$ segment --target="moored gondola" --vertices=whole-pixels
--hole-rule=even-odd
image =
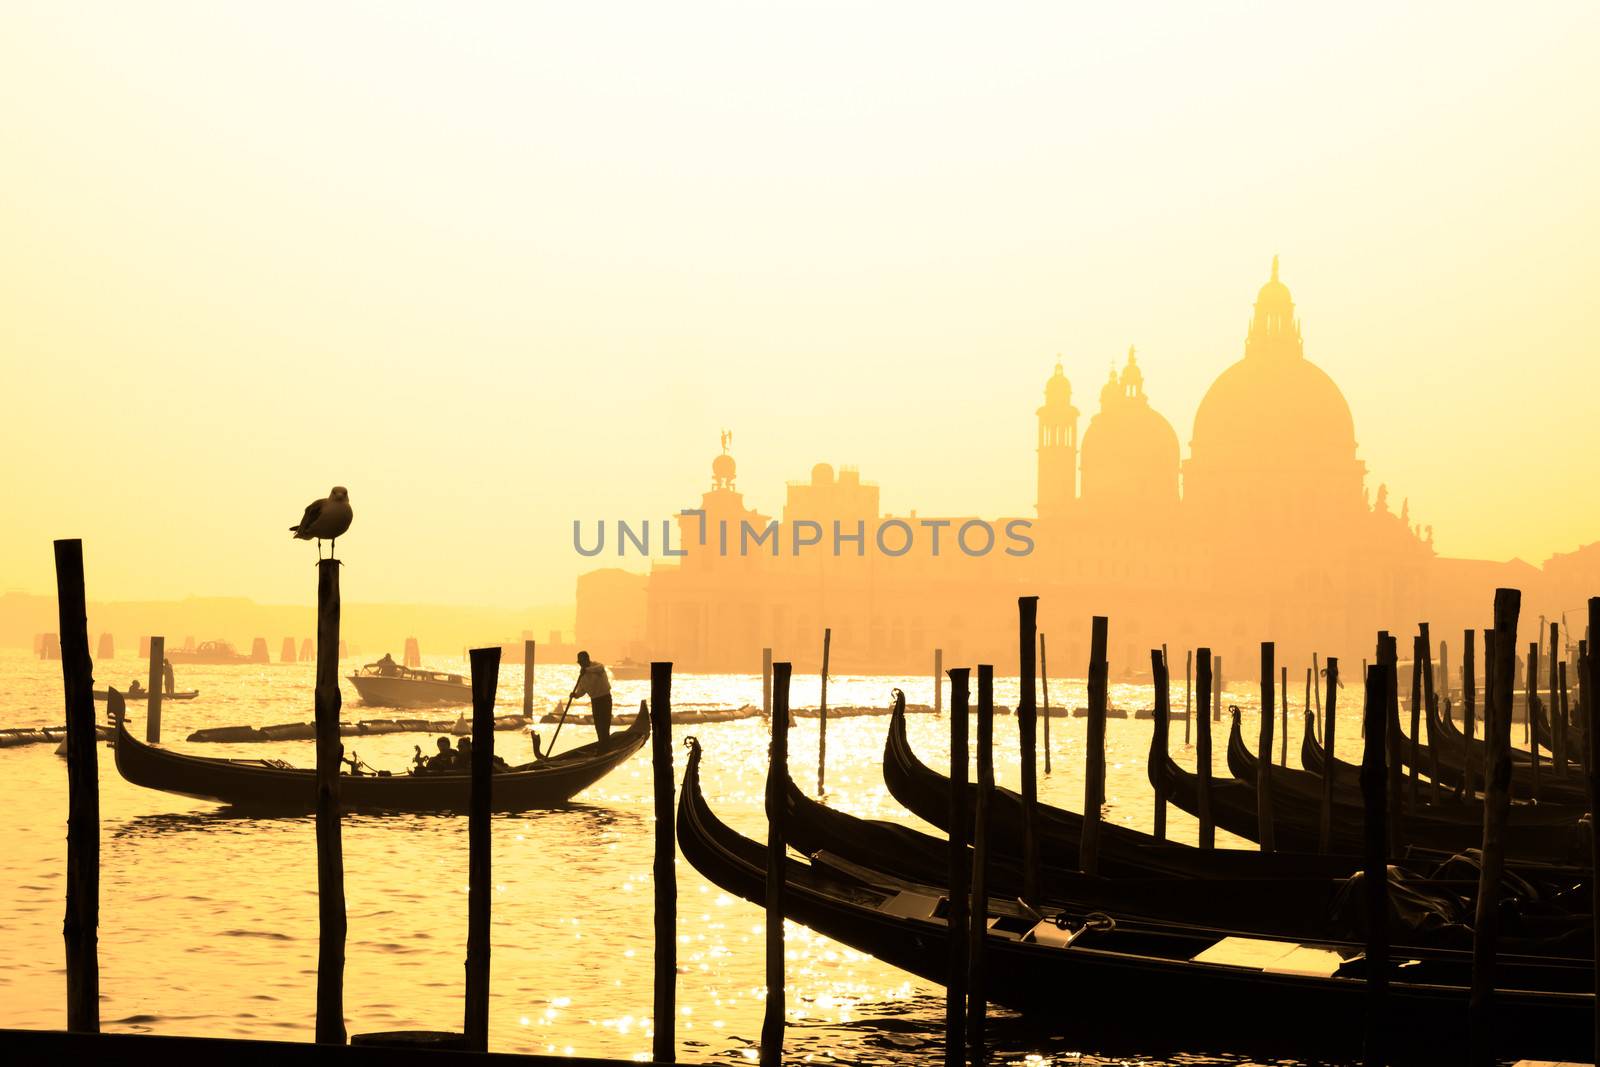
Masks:
[[[242,809],[292,813],[312,811],[316,802],[316,775],[313,769],[296,768],[277,760],[212,758],[189,755],[139,741],[127,731],[125,719],[116,723],[115,760],[120,774],[133,784]],[[509,812],[561,806],[627,760],[642,746],[649,734],[649,715],[639,715],[627,731],[549,758],[496,773],[492,780],[492,809]],[[464,772],[340,774],[340,802],[346,810],[466,812],[468,806],[471,776]]]
[[[1152,1053],[1171,1049],[1257,1051],[1302,1059],[1359,1054],[1368,997],[1365,956],[1357,945],[1237,936],[1130,919],[1110,911],[1030,910],[990,898],[985,946],[987,999],[1028,1014],[1087,1044]],[[931,889],[879,884],[793,858],[784,859],[785,917],[937,984],[947,977],[949,933],[946,897]],[[1588,1055],[1594,1008],[1590,968],[1556,961],[1503,957],[1498,961],[1495,1032],[1516,1036],[1519,1053],[1554,1058]],[[1408,1024],[1393,1035],[1396,1059],[1432,1063],[1461,1060],[1464,1050],[1471,959],[1464,953],[1406,950],[1395,958],[1389,988],[1391,1010]],[[699,783],[700,748],[693,738],[679,802],[676,836],[685,858],[715,886],[752,902],[765,900],[766,848],[721,824],[704,800]],[[1251,1004],[1251,1023],[1243,1027],[1231,1005]],[[1149,1026],[1151,1004],[1160,1005],[1163,1028]]]

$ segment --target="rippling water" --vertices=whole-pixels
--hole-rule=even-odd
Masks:
[[[127,785],[102,748],[101,1013],[106,1030],[312,1040],[317,937],[313,820],[228,817],[211,805]],[[627,1057],[648,1053],[652,1028],[651,778],[647,749],[564,810],[494,818],[491,1049]],[[349,933],[344,997],[350,1032],[461,1028],[466,922],[467,840],[464,816],[348,816],[343,830]],[[0,1027],[64,1028],[65,764],[48,744],[0,750],[0,798],[9,817],[0,835]],[[927,1062],[942,1046],[943,990],[796,925],[788,925],[788,1053],[792,1058],[881,1063]],[[684,1061],[743,1062],[754,1055],[763,1002],[762,911],[711,886],[680,858],[678,1041]],[[309,720],[313,670],[303,665],[179,668],[179,688],[199,688],[200,699],[163,707],[164,737],[175,746],[208,755],[272,756],[311,766],[312,742],[185,746],[181,739],[197,727]],[[675,744],[692,731],[704,742],[703,784],[719,815],[738,830],[764,838],[765,723],[758,719],[675,728]],[[831,720],[827,801],[852,813],[916,824],[886,793],[879,768],[887,717]],[[1153,801],[1143,766],[1152,723],[1131,718],[1108,722],[1108,818],[1148,830]],[[6,651],[3,726],[55,725],[63,721],[60,664]],[[1039,778],[1042,799],[1081,808],[1084,721],[1052,721],[1053,774]],[[999,1010],[990,1031],[1003,1058],[1103,1062],[1066,1040],[1042,1035]],[[830,705],[886,705],[895,684],[915,703],[932,703],[931,678],[830,678]],[[761,702],[760,676],[690,676],[675,678],[674,700],[735,706]],[[423,734],[345,739],[346,746],[375,767],[404,768]],[[802,718],[790,736],[793,777],[810,791],[816,782],[817,722]],[[912,743],[933,766],[948,759],[947,721],[923,715],[910,717]],[[1008,717],[996,723],[997,782],[1016,784],[1016,731]],[[544,711],[567,694],[571,671],[540,668],[536,704]],[[123,685],[145,672],[141,662],[126,658],[97,665],[97,684]],[[1353,693],[1346,690],[1340,751],[1359,757]],[[501,705],[520,711],[521,667],[501,671]],[[1085,704],[1082,681],[1052,681],[1053,706]],[[1152,704],[1149,687],[1113,686],[1113,703],[1131,709]],[[614,683],[618,711],[637,707],[648,681]],[[389,717],[394,712],[363,708],[346,684],[345,719]],[[795,678],[792,705],[815,705],[818,679]],[[1194,841],[1194,821],[1174,809],[1168,821],[1173,838]],[[1299,689],[1291,690],[1290,750],[1301,741]],[[496,750],[514,760],[527,738],[502,731]],[[593,739],[592,728],[567,724],[560,748]],[[1174,756],[1192,766],[1181,722],[1174,723]],[[999,679],[996,703],[1014,704],[1016,679]],[[1249,709],[1250,691],[1233,685],[1227,699]],[[1225,774],[1221,733],[1213,741],[1219,773]],[[1165,1062],[1244,1062],[1182,1056]],[[440,659],[429,665],[464,670],[465,663]]]

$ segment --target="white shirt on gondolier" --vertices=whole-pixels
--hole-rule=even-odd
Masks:
[[[575,695],[593,697],[599,695],[610,695],[611,689],[608,676],[603,664],[591,660],[588,666],[582,669],[575,690]]]

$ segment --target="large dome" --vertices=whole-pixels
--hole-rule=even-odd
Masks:
[[[1342,507],[1359,500],[1365,468],[1357,461],[1353,418],[1343,394],[1327,373],[1304,358],[1302,335],[1288,288],[1278,279],[1278,262],[1274,257],[1271,280],[1260,289],[1242,358],[1224,371],[1207,391],[1196,413],[1184,488],[1185,499],[1201,505],[1231,507],[1260,503],[1277,507],[1301,505],[1303,496]]]
[[[1245,467],[1299,465],[1323,466],[1328,460],[1348,463],[1355,458],[1356,442],[1352,415],[1341,390],[1323,370],[1303,358],[1252,356],[1232,364],[1209,388],[1197,410],[1190,454],[1207,462]]]

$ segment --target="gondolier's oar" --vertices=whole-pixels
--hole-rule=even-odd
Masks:
[[[557,727],[553,734],[551,745],[549,751],[553,755],[556,741],[569,709],[577,694],[578,687],[576,684],[564,707],[558,722]]]

